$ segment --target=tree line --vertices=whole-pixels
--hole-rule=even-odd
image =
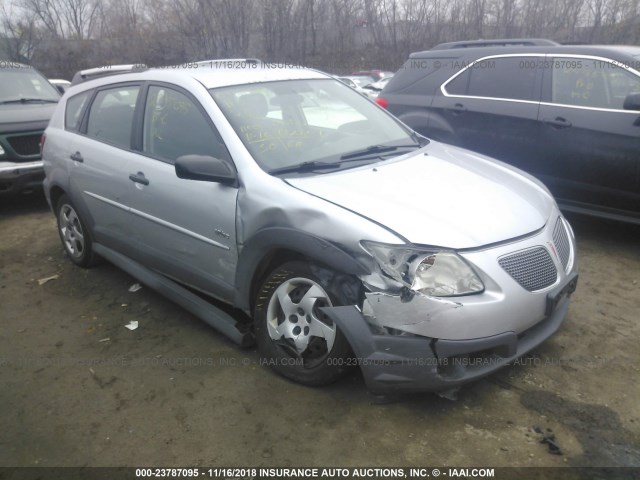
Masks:
[[[633,44],[640,43],[640,0],[0,0],[0,41],[0,54],[4,59],[31,64],[50,76],[70,78],[76,70],[103,65],[125,63],[145,63],[150,66],[175,64],[214,58],[258,58],[269,61],[313,66],[334,73],[347,73],[355,69],[372,68],[396,70],[411,52],[428,49],[441,42],[459,40],[524,37],[548,38],[559,42]]]

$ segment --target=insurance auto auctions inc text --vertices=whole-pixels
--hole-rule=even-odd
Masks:
[[[456,478],[491,478],[495,476],[494,468],[445,468],[441,469],[435,468],[254,468],[249,468],[241,472],[233,471],[234,469],[212,469],[213,477],[222,478],[328,478],[365,478],[369,479],[388,478],[436,478],[441,476]]]

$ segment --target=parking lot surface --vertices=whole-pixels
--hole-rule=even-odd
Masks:
[[[0,204],[0,405],[0,466],[283,466],[640,466],[640,227],[574,216],[569,217],[577,236],[580,279],[566,322],[555,336],[521,361],[482,381],[463,387],[455,401],[428,394],[405,396],[390,404],[374,404],[357,372],[334,386],[313,389],[288,382],[261,365],[255,349],[242,350],[202,322],[146,287],[130,293],[135,280],[107,262],[87,271],[74,266],[64,256],[53,217],[41,195],[28,195]],[[135,331],[124,327],[132,321],[139,321]]]

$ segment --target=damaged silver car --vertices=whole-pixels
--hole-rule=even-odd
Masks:
[[[560,328],[578,280],[574,234],[547,189],[531,176],[491,158],[423,138],[382,109],[338,81],[316,70],[284,68],[250,60],[198,62],[187,66],[124,73],[78,83],[61,100],[44,137],[45,193],[57,219],[60,238],[71,261],[84,268],[93,265],[98,257],[105,258],[200,317],[241,346],[258,345],[260,354],[280,375],[307,385],[322,385],[336,380],[357,365],[370,391],[381,394],[404,391],[444,391],[489,374],[537,346]]]

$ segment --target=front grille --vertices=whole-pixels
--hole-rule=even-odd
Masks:
[[[556,223],[553,233],[553,241],[563,267],[566,272],[571,252],[571,245],[565,224],[561,217],[559,217]]]
[[[7,139],[12,148],[18,155],[25,156],[30,156],[40,154],[40,148],[39,143],[41,138],[41,134],[31,134],[29,135],[25,135],[8,137]]]
[[[541,247],[536,247],[505,256],[499,259],[500,266],[515,280],[524,288],[529,291],[535,291],[543,289],[552,285],[556,282],[557,276],[557,271],[553,261],[547,250]]]

